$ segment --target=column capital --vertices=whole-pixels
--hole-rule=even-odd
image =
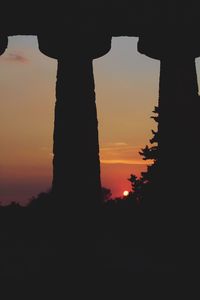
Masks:
[[[52,58],[60,59],[69,55],[86,57],[91,59],[95,59],[105,55],[110,51],[111,47],[111,35],[102,33],[96,34],[74,34],[63,36],[60,33],[51,35],[49,34],[39,34],[38,37],[39,50],[44,54]]]

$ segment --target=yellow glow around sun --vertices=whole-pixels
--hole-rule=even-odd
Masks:
[[[129,193],[126,189],[123,193],[123,196],[128,196],[129,194]]]

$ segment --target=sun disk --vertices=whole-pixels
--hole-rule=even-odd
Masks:
[[[127,190],[123,192],[123,196],[128,196],[129,194],[129,192]]]

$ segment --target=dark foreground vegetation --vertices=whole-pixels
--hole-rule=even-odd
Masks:
[[[91,280],[98,277],[108,280],[114,276],[131,276],[139,272],[177,272],[177,261],[176,252],[172,243],[171,237],[167,236],[156,215],[146,215],[144,210],[130,199],[110,201],[104,203],[98,211],[93,215],[85,211],[75,211],[69,206],[61,210],[54,205],[50,194],[44,193],[35,198],[27,207],[21,207],[15,204],[0,208],[0,262],[1,266],[0,271],[2,278],[13,279],[18,281],[33,280],[49,282],[68,278],[85,279],[89,275]]]

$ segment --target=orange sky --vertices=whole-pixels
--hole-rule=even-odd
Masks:
[[[9,39],[9,46],[5,53],[0,57],[0,129],[1,148],[0,157],[0,202],[20,201],[24,203],[33,196],[42,191],[46,191],[51,186],[52,170],[52,140],[55,96],[56,60],[48,58],[39,52],[36,37],[17,36]],[[127,179],[131,173],[138,174],[146,168],[145,163],[138,154],[139,149],[146,145],[151,137],[151,129],[155,129],[155,122],[150,118],[153,109],[157,102],[158,94],[159,62],[148,58],[137,53],[137,38],[114,38],[112,42],[112,50],[105,56],[94,61],[94,67],[99,125],[99,134],[101,165],[101,175],[103,185],[111,189],[114,197],[121,196],[124,190],[130,190],[130,184]],[[197,71],[199,62],[197,61]]]

